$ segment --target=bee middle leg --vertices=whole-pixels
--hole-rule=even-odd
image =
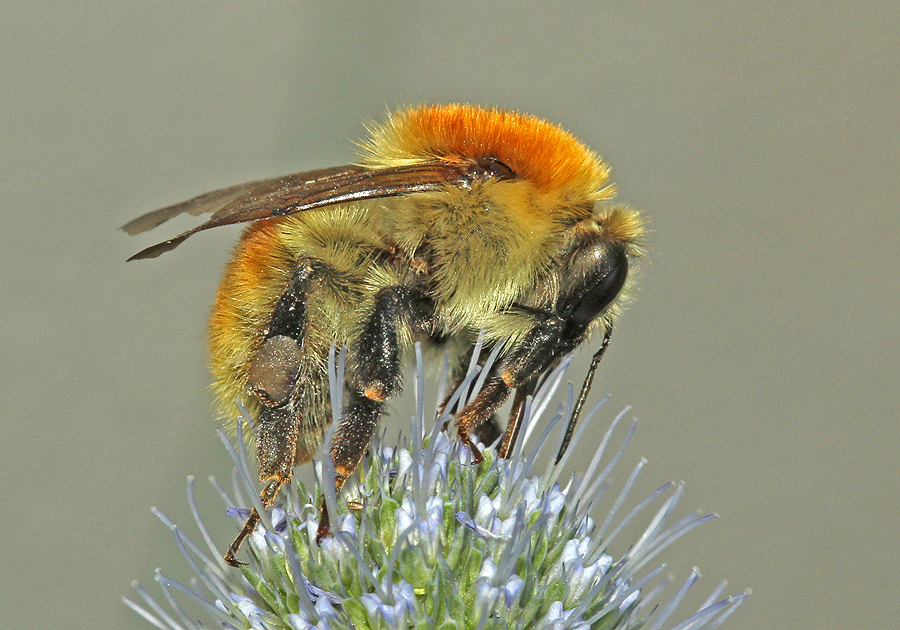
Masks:
[[[405,286],[394,286],[381,289],[376,296],[374,307],[364,322],[362,331],[351,350],[351,364],[353,368],[349,383],[351,387],[349,402],[344,418],[333,437],[330,454],[334,464],[336,485],[339,490],[356,469],[373,436],[388,399],[401,390],[402,369],[400,341],[404,326],[414,330],[429,328],[432,316],[430,301],[420,292]],[[317,537],[319,541],[329,534],[330,525],[329,518],[323,502]]]

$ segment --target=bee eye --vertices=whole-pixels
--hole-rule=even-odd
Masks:
[[[622,247],[605,245],[602,249],[594,250],[587,253],[592,259],[601,253],[599,264],[595,267],[595,271],[587,276],[584,283],[575,291],[572,297],[575,304],[570,317],[570,325],[576,328],[586,328],[588,324],[606,309],[619,293],[624,285],[627,276],[628,266],[627,255]]]

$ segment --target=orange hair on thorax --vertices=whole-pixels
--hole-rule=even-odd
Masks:
[[[448,105],[424,105],[403,110],[390,116],[384,125],[369,125],[370,140],[361,145],[364,151],[362,163],[367,166],[386,166],[417,162],[423,159],[459,156],[475,159],[492,156],[510,167],[516,174],[532,183],[539,192],[547,194],[569,193],[565,196],[599,200],[612,196],[613,192],[608,183],[609,169],[599,156],[562,128],[539,118],[512,111],[468,105],[452,104]]]

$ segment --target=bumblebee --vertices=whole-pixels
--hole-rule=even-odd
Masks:
[[[609,203],[614,194],[606,163],[569,133],[545,120],[515,112],[464,105],[432,105],[402,110],[370,129],[358,163],[232,186],[144,215],[122,227],[130,235],[146,231],[177,215],[213,213],[202,225],[137,253],[132,259],[154,258],[199,231],[230,224],[249,222],[226,269],[210,318],[211,365],[222,414],[233,417],[235,399],[242,401],[254,419],[262,504],[270,506],[295,466],[309,461],[323,440],[331,417],[326,362],[331,345],[348,346],[346,407],[330,447],[338,489],[350,478],[365,452],[388,400],[400,391],[402,360],[417,339],[433,346],[454,347],[462,357],[482,330],[486,348],[501,346],[482,391],[456,415],[458,437],[477,463],[483,458],[470,434],[489,422],[514,389],[516,394],[500,454],[506,455],[515,441],[523,402],[549,370],[597,330],[603,335],[559,455],[565,450],[595,370],[608,343],[633,258],[638,255],[643,223],[637,211]],[[255,510],[225,558],[236,567],[235,551],[259,519]],[[318,534],[328,535],[328,517],[324,507]]]

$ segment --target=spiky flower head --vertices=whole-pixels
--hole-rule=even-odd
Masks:
[[[160,630],[211,628],[270,629],[456,629],[525,628],[563,630],[662,628],[700,573],[695,569],[668,603],[655,604],[667,581],[662,575],[664,567],[650,564],[660,552],[684,534],[715,515],[693,514],[671,523],[683,487],[668,482],[627,511],[628,495],[645,461],[633,469],[602,518],[594,515],[611,485],[611,474],[633,433],[635,425],[617,431],[626,412],[613,419],[584,473],[562,478],[569,451],[560,462],[537,471],[539,458],[557,452],[572,405],[572,392],[548,422],[541,422],[568,364],[566,359],[527,403],[521,440],[509,459],[501,459],[488,447],[483,463],[473,464],[469,451],[441,430],[449,416],[429,421],[425,413],[421,354],[418,350],[414,381],[416,405],[407,445],[393,448],[376,438],[357,484],[348,484],[339,496],[334,491],[333,470],[327,457],[316,467],[319,482],[311,494],[299,481],[292,481],[280,505],[263,514],[263,521],[249,538],[249,565],[234,570],[221,559],[222,544],[212,542],[194,504],[191,480],[188,485],[191,508],[207,551],[192,542],[159,512],[197,576],[187,586],[156,572],[168,610],[135,583],[143,604],[124,602]],[[234,517],[245,519],[258,496],[239,427],[236,443],[221,435],[236,464],[233,498],[213,481]],[[748,593],[720,598],[725,584],[720,585],[697,612],[669,628],[683,630],[716,627],[735,610]],[[452,409],[478,393],[487,370],[474,365],[446,408]],[[618,559],[609,554],[609,546],[629,523],[643,519],[644,532]],[[317,545],[318,503],[323,495],[332,518],[332,535]],[[331,361],[332,408],[341,409],[342,362]],[[575,440],[592,424],[604,399],[583,420]],[[437,399],[443,400],[444,370]],[[624,433],[616,448],[612,436]],[[203,613],[210,621],[196,620]]]

